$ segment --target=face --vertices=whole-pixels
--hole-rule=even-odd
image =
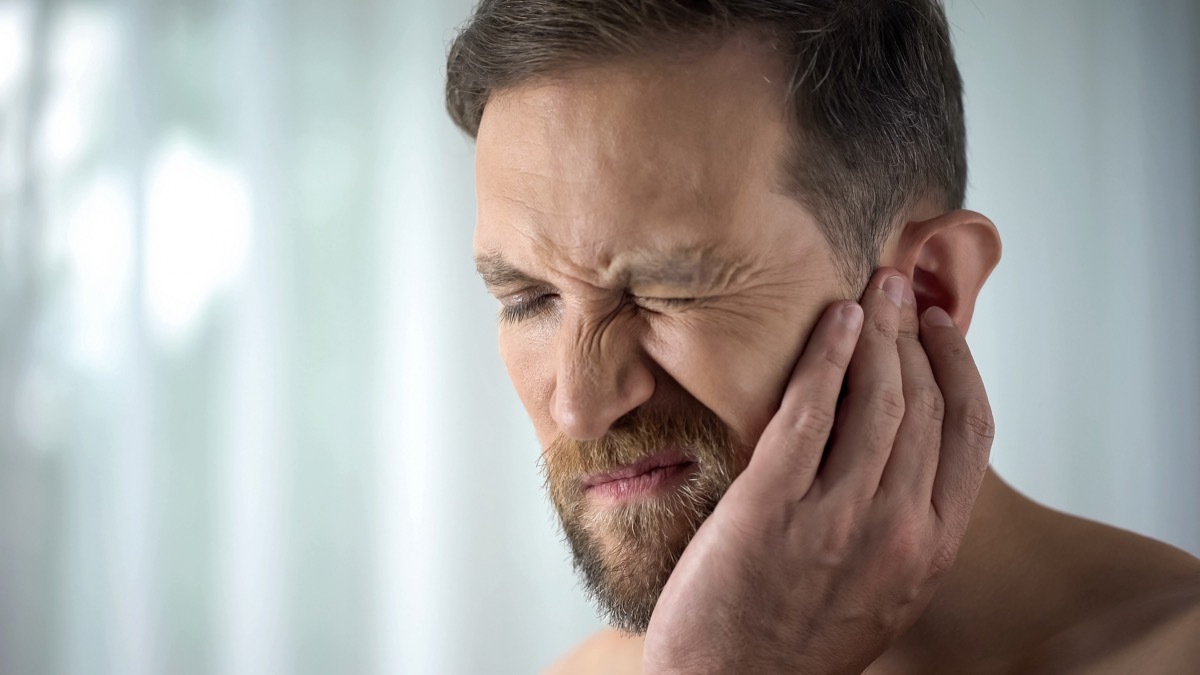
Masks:
[[[477,139],[478,220],[474,247],[479,270],[501,306],[499,337],[502,359],[540,438],[547,485],[584,580],[612,624],[634,632],[643,631],[662,586],[687,542],[746,463],[762,430],[778,407],[787,377],[820,313],[830,302],[849,295],[839,280],[830,250],[810,213],[780,188],[779,161],[787,144],[782,67],[763,47],[735,42],[686,63],[640,62],[577,72],[504,90],[488,101]]]

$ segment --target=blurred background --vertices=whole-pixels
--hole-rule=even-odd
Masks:
[[[493,302],[473,275],[470,242],[474,218],[472,144],[452,126],[442,108],[443,54],[470,1],[0,0],[0,674],[527,673],[541,667],[598,626],[574,579],[536,468],[537,442],[496,355]],[[1200,2],[950,0],[948,8],[966,87],[972,178],[968,206],[993,217],[1006,241],[1005,258],[982,296],[970,337],[994,403],[998,426],[993,465],[1020,490],[1050,505],[1200,551]]]

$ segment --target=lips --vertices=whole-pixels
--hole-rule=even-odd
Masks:
[[[612,470],[591,475],[583,481],[585,493],[616,499],[626,498],[654,491],[673,483],[687,475],[694,466],[694,462],[682,452],[672,450],[658,453],[632,464]]]

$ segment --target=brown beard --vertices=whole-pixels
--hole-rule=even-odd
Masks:
[[[748,462],[751,450],[738,447],[730,430],[713,412],[693,400],[686,410],[636,409],[616,422],[605,437],[590,441],[577,441],[559,435],[544,452],[542,461],[548,492],[560,518],[565,538],[571,548],[575,567],[606,622],[627,634],[644,634],[661,591],[689,541]],[[668,448],[681,449],[695,464],[694,470],[683,485],[667,494],[603,509],[589,502],[583,482],[586,476],[628,465]]]

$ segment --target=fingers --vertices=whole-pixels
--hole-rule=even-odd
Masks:
[[[960,534],[966,527],[973,504],[986,470],[994,433],[994,422],[984,386],[963,335],[946,312],[937,307],[932,307],[922,315],[921,340],[929,357],[930,365],[945,402],[945,419],[943,423],[941,448],[932,490],[932,505],[942,521]]]
[[[900,315],[900,328],[897,338],[897,346],[901,367],[905,405],[905,415],[897,433],[895,443],[880,482],[880,490],[916,503],[928,504],[936,472],[944,415],[944,400],[935,380],[928,358],[920,341],[920,329],[916,302],[911,284],[906,284],[904,300]]]
[[[801,498],[808,492],[821,460],[821,456],[834,420],[838,396],[863,323],[863,312],[857,303],[840,302],[832,304],[822,315],[792,373],[779,409],[764,430],[745,474],[756,475],[774,484],[797,498]]]
[[[880,487],[891,493],[910,495],[914,501],[929,501],[942,521],[963,531],[986,468],[994,427],[982,381],[963,336],[943,310],[932,307],[918,323],[912,286],[895,270],[883,269],[876,273],[863,296],[861,309],[853,302],[834,303],[824,314],[792,373],[780,409],[763,432],[747,472],[779,483],[790,494],[803,497],[818,478],[829,489],[870,498]],[[844,379],[849,392],[839,407],[837,400]],[[832,432],[832,447],[822,465],[822,453]]]
[[[848,392],[839,412],[835,428],[835,441],[821,473],[821,482],[830,488],[848,490],[851,494],[869,496],[875,493],[905,412],[905,402],[901,376],[901,366],[896,344],[900,325],[900,309],[906,284],[903,277],[894,270],[885,268],[877,272],[864,293],[862,303],[866,319],[848,371]]]

